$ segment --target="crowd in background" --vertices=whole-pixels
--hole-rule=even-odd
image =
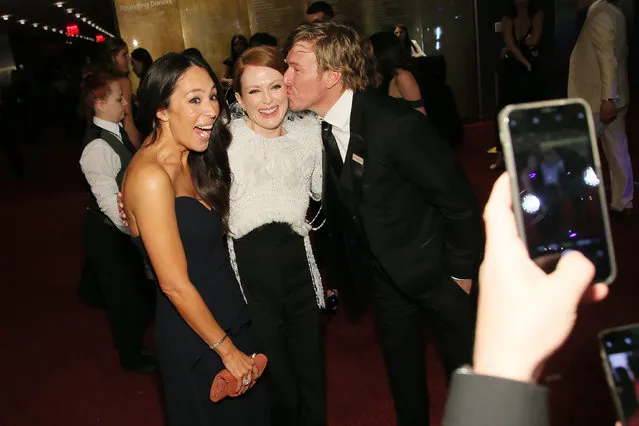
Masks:
[[[452,372],[472,360],[474,320],[469,295],[476,286],[482,249],[479,210],[464,172],[457,168],[449,145],[460,141],[462,124],[444,80],[435,85],[425,69],[427,57],[403,25],[365,37],[348,24],[334,23],[334,12],[326,2],[314,2],[305,13],[305,20],[283,47],[272,34],[233,35],[220,79],[195,46],[154,60],[145,48],[130,49],[121,38],[107,39],[95,60],[85,61],[75,88],[58,89],[67,100],[70,137],[85,129],[81,167],[90,188],[84,234],[86,257],[78,292],[86,303],[105,309],[121,365],[125,370],[146,374],[161,370],[170,425],[206,425],[219,420],[247,425],[325,425],[322,314],[338,308],[337,282],[346,280],[359,289],[373,281],[374,314],[400,425],[428,424],[428,398],[419,327],[404,326],[418,321],[425,310],[433,316],[448,376],[454,378],[445,424],[545,424],[545,393],[531,383],[538,365],[565,339],[574,321],[576,306],[592,276],[591,265],[577,254],[567,255],[554,275],[546,276],[530,260],[517,239],[505,177],[498,182],[486,212],[488,238],[482,276],[488,292],[482,294],[474,353],[476,377],[470,371]],[[504,18],[504,82],[500,105],[539,99],[541,91],[538,48],[544,15],[530,2],[515,0]],[[388,239],[388,230],[364,228],[380,218],[371,204],[384,205],[368,192],[362,208],[365,226],[351,206],[362,200],[340,188],[343,172],[365,164],[380,177],[375,192],[398,195],[399,212],[385,204],[383,213],[413,224],[414,241]],[[2,93],[3,116],[13,140],[19,140],[29,109],[29,88],[20,72],[13,73],[11,85]],[[403,123],[394,135],[415,142],[427,134],[432,146],[410,145],[416,151],[386,153],[380,134],[387,123]],[[336,261],[328,252],[353,245],[367,248],[338,253],[352,264],[323,282],[319,269]],[[239,397],[209,402],[210,386],[224,368],[230,375],[228,393]],[[491,399],[510,398],[522,411],[486,413],[482,404]],[[539,306],[530,307],[507,286],[515,275],[530,294],[538,294]],[[507,354],[493,336],[506,340],[535,335],[536,351],[524,344]],[[17,175],[25,174],[19,141],[6,150]],[[321,80],[307,77],[310,52],[317,70],[323,60],[343,67],[322,69]],[[527,308],[536,321],[506,325],[502,318]],[[156,348],[145,348],[142,339],[156,310]],[[541,294],[538,286],[555,287],[559,280],[568,285],[554,291],[566,300],[562,310],[554,305],[551,291]],[[447,179],[434,178],[411,157],[417,152]],[[375,119],[357,134],[353,110]],[[427,267],[409,262],[423,248],[431,249]],[[331,49],[354,52],[355,60],[329,58]],[[270,359],[263,376],[254,355],[262,351]],[[437,281],[429,292],[411,286],[415,280]],[[365,136],[371,149],[370,158],[356,150]],[[607,292],[597,285],[586,291],[599,300]],[[467,395],[483,386],[493,390],[476,399]],[[447,252],[428,244],[433,239],[449,242]],[[142,82],[135,93],[129,75],[132,70]],[[375,154],[394,165],[376,169]],[[416,201],[415,187],[429,195],[426,202]],[[509,357],[528,361],[508,370]],[[548,318],[555,319],[555,334],[546,332]],[[326,216],[330,225],[317,227],[316,218]],[[353,171],[352,189],[363,178]],[[333,209],[319,212],[322,198]],[[335,44],[322,48],[323,36]],[[366,262],[372,270],[368,275],[360,268]],[[509,296],[512,303],[495,302]]]

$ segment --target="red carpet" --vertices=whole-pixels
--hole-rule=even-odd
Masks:
[[[27,147],[29,175],[26,181],[18,182],[9,176],[4,158],[0,156],[0,188],[3,193],[0,210],[0,293],[4,302],[0,312],[0,362],[3,380],[0,402],[0,426],[134,426],[159,426],[164,425],[158,378],[123,373],[113,350],[104,313],[81,305],[75,293],[82,260],[80,232],[85,197],[77,163],[79,149],[68,144],[34,144]],[[544,376],[552,389],[552,424],[564,426],[612,426],[614,415],[600,364],[595,337],[597,332],[607,327],[639,321],[637,273],[632,265],[638,258],[633,249],[639,228],[638,218],[613,223],[613,234],[618,255],[619,277],[608,300],[602,304],[583,308],[575,331],[567,344],[549,362]],[[328,416],[330,426],[391,426],[395,424],[393,406],[387,386],[380,353],[375,343],[370,317],[352,326],[342,314],[331,320],[327,343],[328,381]],[[484,151],[493,144],[492,124],[469,126],[465,143],[458,153],[482,203],[486,200],[495,174],[487,169],[492,157]],[[433,425],[440,425],[447,385],[435,351],[431,348],[427,361],[430,377]],[[637,141],[639,129],[635,126],[630,141]]]

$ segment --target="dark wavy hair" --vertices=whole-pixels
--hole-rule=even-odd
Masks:
[[[236,53],[234,48],[234,44],[236,40],[240,40],[244,47],[244,49],[242,52],[249,48],[249,42],[247,38],[243,35],[241,34],[236,34],[232,37],[231,41],[230,50],[230,57],[234,62],[241,54]]]
[[[506,7],[506,11],[505,15],[513,19],[517,18],[518,16],[517,8],[514,0],[507,0]],[[534,0],[529,0],[527,10],[528,8],[528,15],[531,19],[540,9],[538,3]]]
[[[400,39],[401,45],[404,50],[405,55],[409,56],[410,57],[411,56],[413,51],[415,50],[412,44],[412,40],[409,33],[408,28],[406,25],[402,24],[398,24],[394,27],[401,29],[404,34],[404,38]]]
[[[182,75],[191,67],[200,67],[207,71],[213,81],[218,94],[219,113],[213,127],[208,147],[204,152],[189,152],[188,163],[196,193],[207,203],[219,213],[222,219],[224,230],[228,232],[229,198],[229,193],[231,182],[231,175],[227,151],[232,139],[231,134],[227,126],[230,118],[228,107],[222,94],[224,93],[218,78],[208,63],[198,57],[175,53],[169,53],[156,60],[150,67],[139,88],[139,111],[138,118],[146,125],[151,122],[150,145],[158,139],[160,131],[160,121],[156,114],[158,111],[169,107],[171,97],[175,90]]]
[[[131,52],[131,57],[142,64],[142,71],[139,77],[141,80],[147,72],[153,62],[152,56],[150,54],[146,49],[142,48],[137,48]]]
[[[390,81],[397,73],[397,68],[408,69],[408,64],[407,59],[400,39],[392,33],[388,32],[379,32],[372,35],[369,39],[376,59],[377,66],[377,70],[385,82]]]
[[[98,67],[100,71],[112,74],[121,77],[128,75],[128,70],[124,72],[116,68],[114,58],[121,50],[128,47],[127,43],[122,39],[118,37],[113,38],[109,38],[102,44],[99,56],[99,63]]]

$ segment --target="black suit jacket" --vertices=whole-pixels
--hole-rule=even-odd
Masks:
[[[325,203],[329,221],[346,225],[368,250],[378,268],[407,294],[421,294],[428,282],[435,280],[439,282],[446,275],[461,278],[474,278],[478,269],[483,242],[480,213],[474,192],[459,164],[455,161],[451,148],[439,135],[427,118],[400,101],[372,92],[355,92],[353,102],[350,123],[350,140],[345,162],[340,175],[325,161]]]
[[[543,388],[529,383],[525,383],[485,376],[454,374],[449,392],[444,419],[443,426],[545,426],[549,425],[547,401],[547,391]]]

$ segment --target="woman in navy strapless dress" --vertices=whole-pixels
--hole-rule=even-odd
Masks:
[[[226,103],[217,97],[222,91],[217,78],[206,62],[172,52],[157,60],[149,70],[140,87],[140,119],[153,123],[153,131],[129,165],[123,184],[124,203],[131,233],[146,252],[159,282],[155,339],[170,426],[201,426],[219,425],[266,426],[270,424],[266,392],[260,380],[256,381],[257,371],[252,355],[254,349],[246,305],[231,268],[224,243],[229,207],[230,174],[226,150],[231,138],[225,123],[219,116],[227,114]],[[215,403],[210,401],[209,393],[214,376],[226,367],[237,380],[242,395]]]

